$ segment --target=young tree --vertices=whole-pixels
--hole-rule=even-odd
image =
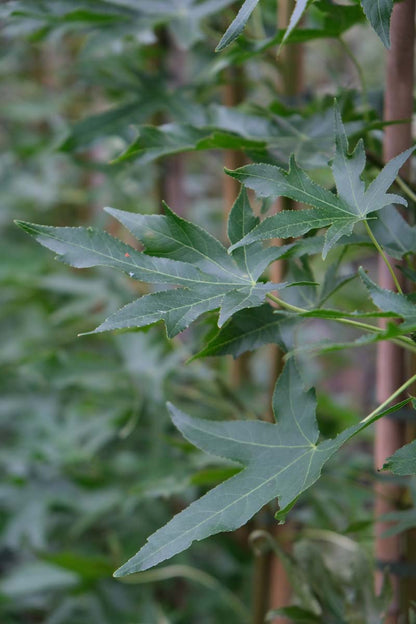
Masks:
[[[414,227],[406,223],[394,204],[407,207],[407,200],[395,190],[402,190],[413,202],[414,194],[400,176],[413,152],[407,129],[402,144],[390,143],[399,125],[387,127],[385,143],[386,165],[375,175],[369,164],[361,134],[368,136],[384,125],[351,108],[346,98],[338,104],[300,116],[277,105],[253,111],[215,108],[191,118],[154,128],[144,127],[117,162],[148,160],[187,150],[219,149],[244,151],[253,162],[225,173],[242,186],[228,217],[228,248],[198,225],[184,219],[165,204],[163,215],[146,215],[107,207],[107,212],[120,223],[142,244],[143,252],[95,228],[64,228],[18,222],[20,226],[66,263],[79,268],[103,265],[121,270],[134,280],[156,285],[156,290],[135,300],[110,316],[92,333],[148,326],[163,320],[170,339],[186,329],[203,314],[215,317],[218,331],[204,335],[195,358],[242,354],[273,342],[285,352],[285,363],[272,395],[273,423],[265,419],[211,420],[191,417],[170,403],[171,420],[186,440],[207,453],[235,462],[235,474],[205,494],[151,536],[138,553],[116,571],[117,578],[146,570],[187,549],[192,543],[219,532],[237,529],[277,497],[276,521],[283,522],[300,497],[320,478],[323,467],[344,445],[375,422],[389,423],[389,415],[409,404],[408,391],[416,376],[397,374],[396,352],[415,354],[416,307],[412,295],[404,294],[390,258],[404,261],[402,269],[408,279],[416,281],[411,259],[416,250]],[[313,348],[322,352],[380,344],[379,388],[378,407],[359,422],[322,441],[316,419],[316,396],[307,381],[312,349],[298,340],[299,332],[310,319],[359,331],[359,338],[336,337]],[[230,47],[240,35],[259,0],[246,0],[216,48],[223,52],[223,66],[234,68],[277,46],[338,35],[362,20],[362,10],[385,45],[389,46],[389,24],[394,2],[384,2],[383,10],[366,0],[343,6],[324,1],[316,3],[316,26],[298,26],[310,2],[297,0],[287,29],[260,42],[243,37]],[[371,246],[378,252],[380,264],[379,284],[360,266],[354,277],[368,298],[362,310],[326,304],[352,278],[342,273],[348,253]],[[402,42],[409,57],[413,42],[413,4],[406,1],[395,5],[390,62],[395,64]],[[397,424],[387,425],[393,445],[386,451],[381,430],[378,440],[383,446],[382,464],[398,475],[415,473],[414,442],[396,452]],[[399,61],[399,68],[405,67],[405,111],[390,108],[396,86],[388,85],[386,96],[386,121],[411,116],[411,63]],[[262,213],[266,212],[270,201],[283,197],[299,204],[299,209],[285,209],[260,221],[252,205],[251,191],[263,202]],[[277,283],[267,279],[266,271],[272,263],[284,259],[288,264],[287,276]],[[306,600],[302,605],[304,621],[316,621],[325,610]],[[379,545],[378,556],[390,561],[398,556],[395,538],[387,556]],[[209,2],[190,3],[195,12],[211,9]],[[282,245],[263,246],[264,240],[282,239]],[[319,179],[318,170],[325,160],[331,162]],[[290,617],[296,612],[283,609],[279,612]],[[391,79],[401,74],[388,70]]]

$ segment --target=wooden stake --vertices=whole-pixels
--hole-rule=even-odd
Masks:
[[[387,67],[384,116],[386,121],[411,118],[413,106],[414,29],[415,11],[415,0],[404,0],[394,5],[390,31],[391,37],[391,48],[387,55]],[[377,401],[381,402],[406,380],[406,375],[404,354],[394,345],[387,341],[379,343],[377,357]],[[376,468],[380,468],[387,457],[396,451],[405,441],[405,428],[402,422],[393,419],[385,418],[377,422],[374,456]],[[381,536],[388,526],[386,522],[377,522],[376,529],[375,555],[379,564],[394,564],[400,562],[403,556],[403,539],[400,535],[387,538]],[[405,123],[386,127],[385,131],[384,148],[384,160],[389,160],[411,145],[411,123]],[[402,491],[398,486],[388,483],[384,479],[377,483],[375,509],[376,517],[397,510]],[[387,624],[398,624],[402,605],[400,580],[398,576],[391,574],[394,593]],[[395,290],[394,282],[381,258],[379,264],[379,284],[384,288]],[[376,576],[376,588],[381,589],[382,575],[379,571]],[[409,165],[405,165],[400,173],[406,177]]]

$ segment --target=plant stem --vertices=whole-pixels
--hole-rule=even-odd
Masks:
[[[391,275],[398,292],[403,295],[403,292],[399,282],[389,261],[387,257],[382,248],[375,237],[366,219],[364,222],[368,234],[370,238],[386,265]]]
[[[331,320],[343,324],[352,326],[358,329],[362,329],[376,334],[379,330],[379,327],[351,319],[343,318],[329,318],[326,320]],[[267,297],[282,308],[300,314],[308,312],[307,308],[302,308],[288,303],[282,300],[271,293],[267,293]],[[392,338],[391,342],[409,350],[416,352],[416,345],[411,339],[405,336],[401,336],[396,338]]]
[[[399,176],[397,176],[395,182],[396,180],[397,185],[402,189],[404,193],[408,195],[408,196],[412,201],[416,203],[416,195],[415,193],[405,181]]]
[[[405,382],[397,389],[382,403],[372,412],[359,423],[365,423],[369,421],[377,415],[379,411],[383,411],[388,405],[408,387],[414,382],[416,381],[416,374],[415,374]]]
[[[404,0],[394,4],[390,28],[391,47],[387,54],[385,95],[384,100],[384,121],[389,122],[408,120],[404,123],[386,125],[383,143],[383,158],[386,163],[412,145],[412,131],[411,120],[413,107],[415,0]],[[394,573],[394,566],[414,562],[414,553],[410,550],[406,551],[406,534],[386,536],[386,532],[392,525],[382,517],[400,508],[403,492],[398,482],[378,480],[375,485],[375,537],[374,554],[381,567],[389,563],[392,591],[392,600],[385,620],[385,624],[397,624],[410,609],[411,592],[405,598],[405,589],[413,581]],[[404,353],[398,350],[395,344],[381,341],[378,345],[376,386],[378,402],[383,402],[407,377]],[[386,459],[406,442],[406,424],[389,418],[383,418],[376,423],[374,455],[376,469],[384,464]],[[378,284],[383,288],[392,289],[394,281],[380,255]],[[385,575],[380,568],[376,573],[376,590],[378,594],[385,582]],[[400,177],[410,178],[410,166],[408,162],[399,172]]]
[[[361,88],[362,94],[362,98],[366,109],[364,113],[364,118],[367,123],[369,122],[369,103],[368,90],[366,81],[363,70],[354,54],[349,46],[341,36],[337,39],[339,43],[348,57],[352,63],[357,73]]]

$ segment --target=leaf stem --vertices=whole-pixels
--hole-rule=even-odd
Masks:
[[[378,412],[382,411],[397,397],[409,386],[416,381],[416,373],[404,383],[394,392],[381,404],[372,412],[366,417],[360,421],[361,424],[365,423],[369,421],[377,416]]]
[[[397,176],[395,181],[400,188],[402,189],[404,193],[408,195],[408,196],[412,201],[416,203],[416,195],[415,193],[405,181],[399,176]]]
[[[364,223],[368,234],[371,240],[383,259],[392,277],[397,290],[401,295],[403,292],[399,282],[389,261],[387,257],[382,248],[375,237],[366,219]]]
[[[362,329],[376,334],[380,329],[379,327],[351,319],[343,318],[330,318],[326,320],[331,320],[342,324],[352,326],[358,329]],[[309,311],[305,308],[301,308],[288,303],[271,293],[267,293],[267,297],[282,308],[295,313],[302,314]],[[410,350],[416,352],[416,346],[412,340],[406,336],[398,336],[400,337],[390,339],[392,342]]]

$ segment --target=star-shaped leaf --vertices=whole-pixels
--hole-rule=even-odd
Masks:
[[[278,288],[284,288],[287,284],[275,284],[259,281],[260,276],[271,262],[281,256],[286,251],[278,247],[263,248],[257,242],[229,255],[225,247],[205,230],[181,218],[165,206],[165,215],[143,215],[107,208],[108,212],[122,223],[145,246],[145,252],[141,252],[104,232],[90,228],[61,228],[17,222],[23,229],[34,236],[41,244],[57,253],[61,260],[78,268],[105,265],[122,270],[132,278],[151,283],[180,287],[146,295],[120,309],[97,328],[96,332],[132,327],[143,327],[161,320],[165,322],[169,336],[173,336],[182,331],[193,321],[203,313],[220,308],[219,323],[220,327],[233,315],[240,310],[262,305],[267,293]],[[246,235],[257,223],[244,190],[232,208],[229,224],[229,234],[232,242]]]
[[[115,576],[122,576],[150,568],[184,550],[196,540],[201,540],[217,532],[234,530],[246,523],[255,513],[271,500],[277,497],[280,508],[276,518],[282,521],[299,496],[319,478],[322,468],[329,458],[349,439],[367,426],[381,414],[347,429],[334,439],[318,443],[319,433],[315,417],[316,401],[314,390],[305,391],[302,380],[293,360],[289,360],[279,378],[272,401],[277,424],[260,421],[242,421],[218,422],[192,418],[171,405],[169,407],[174,424],[190,442],[208,453],[234,461],[244,466],[241,472],[227,480],[193,503],[150,537],[142,549],[116,572]]]
[[[361,176],[365,166],[365,153],[363,143],[360,139],[352,155],[348,153],[348,141],[338,108],[334,107],[336,151],[332,166],[332,170],[338,192],[336,194],[318,185],[300,168],[292,156],[288,172],[278,167],[266,164],[252,164],[228,173],[237,179],[245,186],[252,189],[261,197],[275,197],[284,196],[313,207],[297,211],[284,211],[266,219],[241,240],[233,245],[230,250],[264,239],[300,236],[313,229],[328,227],[323,248],[323,257],[343,235],[350,236],[356,223],[366,220],[369,213],[375,212],[392,203],[408,204],[401,196],[387,193],[403,164],[409,157],[415,148],[410,148],[394,158],[387,164],[372,183],[366,188]]]

